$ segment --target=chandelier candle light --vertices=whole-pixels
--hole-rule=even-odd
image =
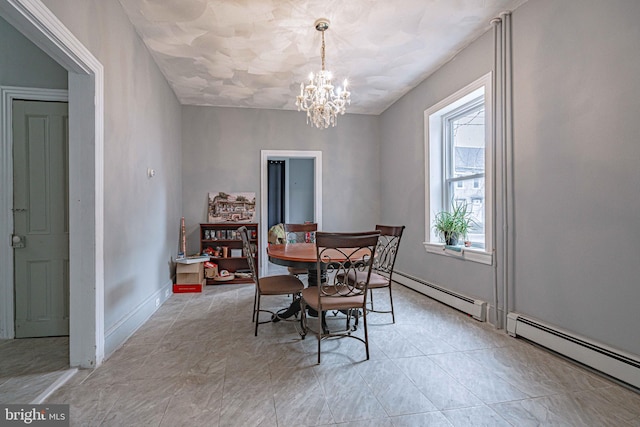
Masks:
[[[329,27],[329,20],[325,18],[320,18],[314,23],[316,30],[321,32],[322,36],[321,59],[322,57],[322,70],[315,75],[310,73],[309,78],[309,82],[305,87],[304,83],[300,83],[300,95],[297,96],[296,103],[299,111],[305,111],[307,114],[307,123],[321,129],[336,125],[338,114],[344,114],[346,111],[346,105],[350,105],[350,93],[347,89],[347,79],[344,80],[343,88],[338,87],[335,94],[331,72],[325,69],[325,46],[324,33]]]

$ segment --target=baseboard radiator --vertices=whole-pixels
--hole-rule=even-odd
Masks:
[[[427,296],[459,310],[470,315],[477,320],[484,322],[486,320],[487,302],[469,297],[434,284],[432,284],[396,270],[393,274],[393,280],[403,285]]]
[[[587,366],[634,387],[640,388],[640,358],[596,342],[519,313],[512,312],[507,315],[507,333],[512,336],[524,338]]]

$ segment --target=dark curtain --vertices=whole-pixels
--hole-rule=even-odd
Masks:
[[[268,163],[268,227],[270,228],[279,223],[284,223],[285,213],[285,161],[269,161]]]

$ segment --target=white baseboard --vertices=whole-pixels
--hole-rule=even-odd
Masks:
[[[163,286],[125,316],[114,325],[105,331],[105,359],[123,345],[158,309],[172,294],[173,281],[167,281]]]
[[[396,270],[393,274],[393,280],[405,286],[470,315],[479,321],[486,321],[487,302],[470,297],[427,282],[402,272]]]
[[[507,331],[511,336],[524,338],[612,377],[640,389],[640,357],[621,351],[536,319],[519,313],[512,312],[507,315]]]

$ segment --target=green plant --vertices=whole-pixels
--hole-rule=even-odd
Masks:
[[[448,245],[456,245],[459,237],[465,238],[469,230],[476,222],[470,217],[472,213],[469,205],[465,202],[452,202],[451,210],[438,212],[435,216],[432,227],[440,238]]]

